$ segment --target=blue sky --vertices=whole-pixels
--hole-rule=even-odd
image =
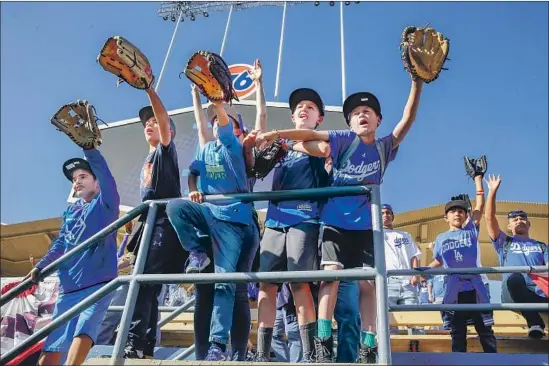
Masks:
[[[403,144],[397,158],[387,172],[382,190],[383,198],[399,212],[440,204],[455,194],[464,192],[474,195],[474,186],[464,175],[463,156],[487,154],[490,172],[502,174],[503,181],[498,198],[504,200],[548,202],[548,66],[547,3],[399,2],[373,3],[361,2],[347,7],[345,13],[347,92],[371,91],[381,100],[384,119],[378,134],[388,134],[399,120],[409,91],[410,81],[402,66],[398,48],[401,32],[406,25],[423,25],[428,21],[451,39],[449,69],[435,82],[425,86],[417,120]],[[61,174],[61,164],[68,158],[82,155],[80,150],[50,124],[49,118],[62,105],[77,98],[90,100],[106,122],[132,118],[147,98],[126,85],[116,88],[114,76],[103,71],[95,59],[104,41],[111,35],[123,35],[146,53],[158,76],[173,30],[174,23],[164,21],[156,14],[160,3],[89,2],[4,3],[1,13],[1,222],[13,223],[61,216],[71,184]],[[327,105],[341,105],[339,37],[339,9],[325,3],[317,8],[311,3],[288,7],[279,101],[286,101],[292,89],[305,86],[317,89]],[[234,12],[224,56],[228,63],[252,63],[257,56],[263,61],[267,99],[273,100],[282,7],[263,7]],[[160,95],[169,110],[191,105],[188,81],[178,77],[190,55],[198,49],[220,50],[227,13],[213,12],[210,16],[181,24],[173,52],[160,88]]]

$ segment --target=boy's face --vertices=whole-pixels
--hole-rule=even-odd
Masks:
[[[530,226],[531,225],[528,219],[521,216],[515,216],[515,217],[508,219],[508,228],[513,234],[514,235],[528,235]]]
[[[92,174],[88,171],[84,169],[77,169],[72,173],[73,181],[73,188],[76,193],[77,197],[87,200],[92,197],[99,192],[99,186],[97,181]]]
[[[229,120],[233,127],[233,132],[236,137],[241,141],[245,138],[243,131],[240,128],[238,122],[234,120],[231,116],[228,116]],[[212,125],[212,132],[215,139],[218,139],[219,135],[218,134],[219,125],[218,124],[218,120],[217,116],[213,118]]]
[[[158,127],[158,125],[155,117],[152,117],[145,123],[144,130],[145,137],[148,143],[152,145],[156,145],[160,141],[160,137]]]
[[[463,224],[465,221],[467,217],[466,212],[464,209],[455,207],[457,208],[452,208],[446,213],[445,218],[446,222],[450,224],[451,226],[460,228]]]
[[[322,123],[324,118],[321,114],[319,109],[317,105],[311,101],[303,100],[298,103],[292,115],[292,121],[294,122],[296,129],[307,129],[311,130],[315,129],[318,125]]]
[[[374,134],[377,128],[381,122],[381,119],[371,107],[365,106],[357,106],[351,111],[350,116],[350,127],[356,134],[360,136],[364,136]]]

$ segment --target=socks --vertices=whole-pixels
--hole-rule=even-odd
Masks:
[[[327,338],[331,337],[332,333],[332,321],[327,319],[318,319],[318,329],[317,334],[319,338]]]
[[[270,355],[271,345],[273,333],[273,328],[258,327],[257,336],[257,353],[268,356]]]
[[[367,331],[361,331],[361,344],[366,345],[366,346],[371,348],[376,346],[376,333]]]
[[[309,354],[313,351],[314,347],[314,338],[317,333],[316,325],[316,321],[308,324],[299,326],[300,338],[301,336],[303,351],[303,355]]]

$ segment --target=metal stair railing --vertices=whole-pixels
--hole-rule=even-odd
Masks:
[[[133,314],[140,284],[143,280],[143,271],[151,238],[158,207],[167,204],[171,199],[146,201],[74,248],[40,271],[39,280],[43,279],[57,270],[60,264],[76,255],[80,254],[91,246],[102,240],[139,215],[148,210],[148,214],[140,244],[140,249],[131,275],[117,277],[66,312],[10,350],[0,356],[0,363],[4,364],[10,361],[21,352],[47,336],[54,330],[74,317],[79,313],[116,289],[123,284],[129,282],[130,286],[123,312],[119,331],[111,359],[112,364],[120,364],[123,360],[123,346],[122,341],[127,338],[130,324]],[[204,201],[219,203],[248,202],[258,201],[312,199],[348,196],[368,195],[377,202],[376,207],[381,218],[379,186],[347,186],[268,192],[243,193],[223,195],[209,195],[204,197]],[[0,297],[0,306],[3,306],[33,285],[32,279],[26,279],[5,294]],[[181,274],[177,279],[184,279],[178,283],[210,283],[219,282],[216,277],[203,279],[197,279],[192,275]],[[246,282],[255,274],[244,274],[240,275],[249,275],[235,281]],[[295,282],[303,282],[303,276],[294,276]],[[355,278],[364,278],[369,277],[356,273]],[[170,283],[168,280],[160,283]],[[259,280],[262,276],[256,276]]]

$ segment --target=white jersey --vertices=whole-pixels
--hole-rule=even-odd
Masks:
[[[390,229],[384,229],[385,252],[386,266],[386,270],[401,269],[411,269],[411,259],[414,257],[421,258],[422,253],[414,241],[409,233]],[[412,276],[403,276],[398,278],[404,282],[408,282]]]

